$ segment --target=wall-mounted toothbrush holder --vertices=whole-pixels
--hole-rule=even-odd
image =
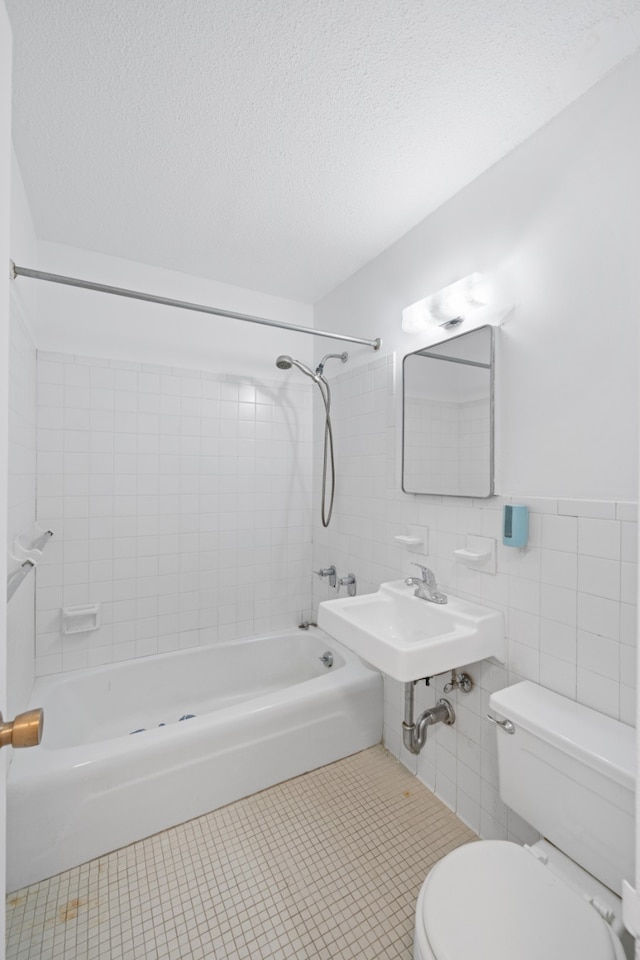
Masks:
[[[35,537],[29,546],[25,546],[23,535],[15,537],[13,543],[13,548],[8,555],[8,564],[10,571],[7,577],[7,602],[11,599],[30,571],[35,568],[42,557],[42,550],[53,535],[53,531],[41,527],[36,523],[34,527]]]
[[[14,538],[13,545],[13,556],[16,561],[21,561],[25,559],[32,559],[36,562],[41,559],[43,550],[49,541],[54,535],[52,530],[47,528],[41,527],[38,523],[34,523],[30,543],[26,545],[27,536],[22,534]]]
[[[12,598],[20,585],[30,572],[35,566],[35,562],[30,559],[26,559],[21,563],[19,567],[10,573],[7,578],[7,602]]]
[[[453,550],[454,558],[470,568],[478,570],[485,573],[496,574],[497,567],[496,562],[496,540],[492,538],[481,537],[467,534],[465,547]]]
[[[51,529],[41,527],[39,524],[35,523],[34,528],[36,533],[36,537],[32,544],[32,549],[37,549],[42,551],[54,534]]]
[[[43,554],[42,550],[35,548],[28,548],[23,545],[19,538],[15,538],[12,551],[9,554],[9,560],[16,564],[21,564],[26,560],[31,560],[35,566],[42,558]]]

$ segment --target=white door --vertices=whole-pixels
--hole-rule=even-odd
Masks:
[[[0,710],[6,711],[6,674],[7,654],[6,631],[6,575],[8,447],[8,366],[9,344],[9,259],[11,141],[11,35],[6,8],[3,1],[0,5]],[[6,829],[6,775],[8,750],[0,750],[0,960],[4,960],[5,954]]]

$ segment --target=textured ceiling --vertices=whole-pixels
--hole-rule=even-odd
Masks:
[[[42,238],[307,301],[323,296],[557,113],[640,45],[640,0],[283,0],[6,0],[14,31],[14,139],[37,229]]]

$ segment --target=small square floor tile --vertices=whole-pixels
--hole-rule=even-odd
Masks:
[[[412,960],[415,903],[420,886],[430,868],[449,851],[476,838],[474,834],[380,745],[259,793],[7,896],[7,960],[254,960],[348,960],[352,958]]]

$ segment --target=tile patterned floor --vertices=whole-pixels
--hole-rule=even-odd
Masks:
[[[240,801],[10,895],[7,901],[7,960],[206,960],[345,960],[410,959],[412,955],[413,917],[417,892],[429,868],[448,851],[475,838],[466,827],[380,745]]]

